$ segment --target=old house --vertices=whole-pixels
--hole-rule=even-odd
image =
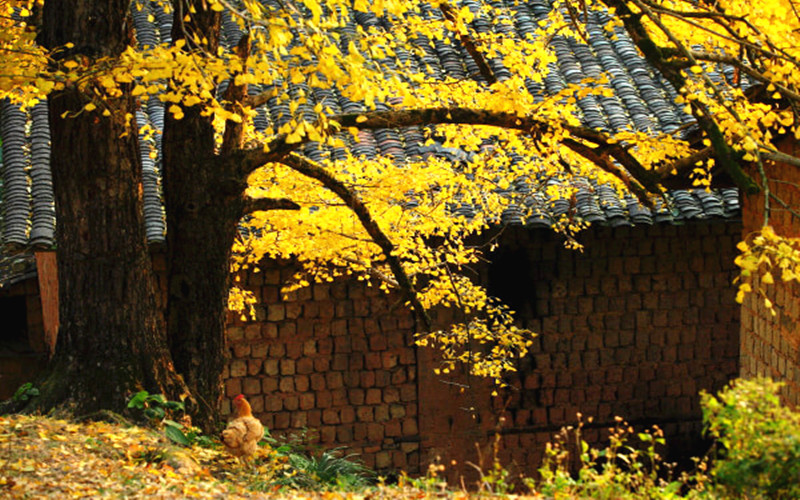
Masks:
[[[498,433],[501,456],[528,468],[540,460],[545,443],[560,426],[575,422],[577,412],[595,421],[587,427],[587,439],[598,440],[617,414],[638,425],[660,424],[679,449],[697,440],[700,433],[699,390],[716,390],[740,372],[740,337],[749,339],[754,319],[741,324],[733,287],[735,245],[743,232],[737,191],[673,191],[654,211],[639,205],[633,197],[620,198],[613,190],[586,182],[571,206],[531,197],[532,205],[502,213],[500,247],[474,276],[520,313],[520,322],[538,333],[532,353],[522,361],[509,389],[494,397],[487,385],[462,375],[446,378],[435,375],[436,352],[414,345],[414,317],[391,297],[357,280],[312,285],[284,297],[279,290],[294,270],[292,261],[263,261],[262,272],[243,275],[243,283],[258,296],[257,321],[243,323],[231,314],[228,330],[231,359],[225,373],[227,396],[247,394],[255,412],[275,435],[308,430],[323,446],[344,446],[362,455],[368,466],[419,472],[434,459],[478,462],[475,443],[483,447]],[[1,336],[0,387],[6,396],[31,373],[20,373],[9,360],[26,353],[41,358],[52,347],[57,323],[54,265],[46,252],[32,257],[33,249],[52,245],[52,195],[48,201],[47,163],[38,146],[46,142],[46,125],[5,103],[0,113],[3,137],[2,240],[7,261],[23,261],[22,272],[1,266],[0,308],[15,326]],[[588,41],[558,36],[551,42],[558,58],[541,86],[532,86],[531,93],[554,93],[589,76],[610,73],[615,96],[588,96],[579,102],[585,123],[593,128],[672,132],[690,126],[690,119],[674,101],[676,91],[641,59],[626,33],[602,30],[608,16],[593,11],[587,25]],[[153,243],[163,241],[163,224],[158,194],[158,159],[143,153],[145,211],[148,238]],[[443,75],[471,77],[473,62],[458,41],[436,42],[424,59]],[[580,236],[585,252],[567,250],[549,228],[553,218],[569,210],[593,225]],[[515,27],[523,32],[550,8],[548,1],[532,0],[515,8]],[[152,99],[136,118],[160,131],[163,126],[163,106]],[[361,148],[362,154],[379,155],[394,147],[377,131]],[[421,155],[443,154],[442,148],[423,149],[401,130],[402,145]],[[761,371],[773,361],[764,356],[747,358],[747,374]],[[743,353],[765,353],[761,343],[775,340],[767,333],[742,348]],[[150,4],[142,11],[133,11],[134,22],[143,34]],[[236,25],[225,23],[227,42],[236,43]],[[274,110],[266,108],[255,125],[266,127]],[[786,345],[787,359],[796,356],[797,345]],[[163,271],[160,254],[154,250],[156,269]],[[366,14],[354,22],[375,24]],[[447,312],[440,312],[437,321],[447,324]],[[498,72],[504,68],[501,61],[490,61]]]

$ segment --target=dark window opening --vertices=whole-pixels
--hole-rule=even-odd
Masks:
[[[26,296],[16,296],[0,298],[0,318],[2,318],[0,329],[0,353],[8,355],[14,353],[22,354],[33,352],[28,337]]]
[[[532,319],[536,317],[535,311],[536,295],[534,283],[531,274],[531,263],[528,253],[523,249],[504,249],[502,247],[490,256],[491,260],[488,275],[488,291],[490,295],[498,298],[515,312],[517,317],[524,323],[526,319]]]

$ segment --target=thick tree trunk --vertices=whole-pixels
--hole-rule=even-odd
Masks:
[[[226,175],[213,154],[213,135],[209,122],[193,109],[186,109],[184,118],[178,122],[167,121],[163,140],[164,156],[164,187],[166,208],[169,276],[167,322],[171,348],[177,369],[197,397],[200,407],[194,412],[199,424],[209,424],[218,407],[222,394],[222,373],[226,362],[225,323],[231,250],[242,208],[241,198],[245,182]]]
[[[82,109],[91,99],[90,91],[70,86],[53,94],[49,98],[52,151],[51,164],[56,204],[60,324],[53,371],[43,386],[39,407],[49,407],[65,403],[73,404],[76,413],[90,413],[101,409],[124,410],[129,392],[143,388],[176,397],[185,392],[185,386],[175,372],[167,346],[163,315],[156,299],[155,277],[146,244],[142,211],[141,169],[133,114],[136,106],[132,98],[105,99],[93,113]],[[60,0],[45,2],[41,43],[50,48],[73,42],[74,52],[89,57],[117,55],[125,46],[126,36],[124,24],[129,0]],[[102,109],[109,109],[110,117],[102,116]]]
[[[203,117],[197,108],[187,108],[181,121],[167,116],[162,144],[164,157],[164,193],[167,221],[168,269],[167,332],[176,368],[198,399],[198,407],[192,412],[196,424],[206,429],[212,428],[222,395],[222,375],[227,358],[225,335],[230,256],[242,208],[242,194],[246,185],[243,179],[227,173],[215,153],[215,137],[210,117]],[[186,32],[199,34],[205,41],[203,49],[212,53],[216,51],[219,35],[219,14],[210,9],[205,2],[190,0],[177,0],[172,36],[174,40],[184,39]],[[194,40],[187,40],[187,48],[193,48]],[[185,12],[193,12],[187,21]]]

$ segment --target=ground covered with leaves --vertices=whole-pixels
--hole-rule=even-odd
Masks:
[[[0,417],[0,498],[75,498],[79,497],[134,498],[286,498],[418,498],[427,494],[415,489],[374,487],[360,492],[346,491],[301,491],[280,485],[282,479],[294,474],[286,460],[269,447],[262,447],[252,465],[239,464],[221,449],[196,446],[185,448],[174,445],[161,433],[147,428],[104,422],[77,423],[59,419],[38,416],[9,415]]]

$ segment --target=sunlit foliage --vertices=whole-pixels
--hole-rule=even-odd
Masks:
[[[188,6],[176,16],[185,39],[142,47],[132,42],[119,58],[72,56],[68,46],[47,54],[34,44],[35,31],[28,26],[36,1],[1,1],[0,94],[26,103],[71,85],[94,97],[73,113],[110,113],[103,100],[128,93],[140,102],[158,98],[173,118],[182,119],[188,108],[198,107],[216,123],[220,157],[239,158],[250,180],[246,195],[254,202],[246,223],[246,237],[236,244],[232,271],[252,268],[264,255],[297,258],[302,268],[286,290],[353,274],[386,289],[400,289],[411,306],[459,308],[465,323],[419,339],[444,347],[447,371],[454,359],[473,361],[475,372],[499,379],[501,371],[513,368],[512,358],[525,353],[531,334],[514,328],[512,315],[461,273],[481,260],[481,249],[468,241],[495,223],[503,209],[536,197],[543,205],[574,196],[578,177],[611,184],[621,193],[630,190],[645,204],[662,192],[661,182],[679,176],[707,189],[722,171],[744,189],[766,189],[771,161],[800,165],[800,160],[777,151],[779,138],[800,136],[796,118],[800,18],[789,0],[763,2],[670,0],[555,0],[549,14],[536,21],[534,31],[522,36],[512,25],[515,1],[304,0],[300,1],[212,0],[195,3],[134,0],[133,9],[161,9],[172,16],[175,6]],[[611,74],[569,85],[556,95],[533,95],[527,87],[543,80],[555,58],[548,44],[554,36],[584,37],[582,19],[591,8],[614,13],[605,29],[614,37],[626,29],[645,56],[681,93],[680,100],[695,119],[696,136],[618,129],[611,134],[582,127],[576,101],[589,95],[612,95]],[[376,124],[387,127],[415,126],[422,147],[433,145],[460,155],[439,154],[362,156],[355,147]],[[480,75],[445,76],[423,62],[433,40],[465,46]],[[223,12],[245,34],[238,44],[214,44],[192,28],[197,8]],[[555,224],[570,246],[579,246],[572,236],[586,224],[569,213]],[[258,108],[266,103],[279,112],[264,130],[254,126]],[[253,299],[245,290],[233,289],[230,306],[246,313]],[[293,210],[259,210],[258,199],[291,200]],[[354,16],[374,16],[371,28],[353,22]],[[523,181],[533,188],[523,195],[508,188]],[[505,71],[493,71],[487,60],[502,61]],[[742,171],[742,163],[754,164],[754,179]],[[242,134],[225,134],[239,126]]]

